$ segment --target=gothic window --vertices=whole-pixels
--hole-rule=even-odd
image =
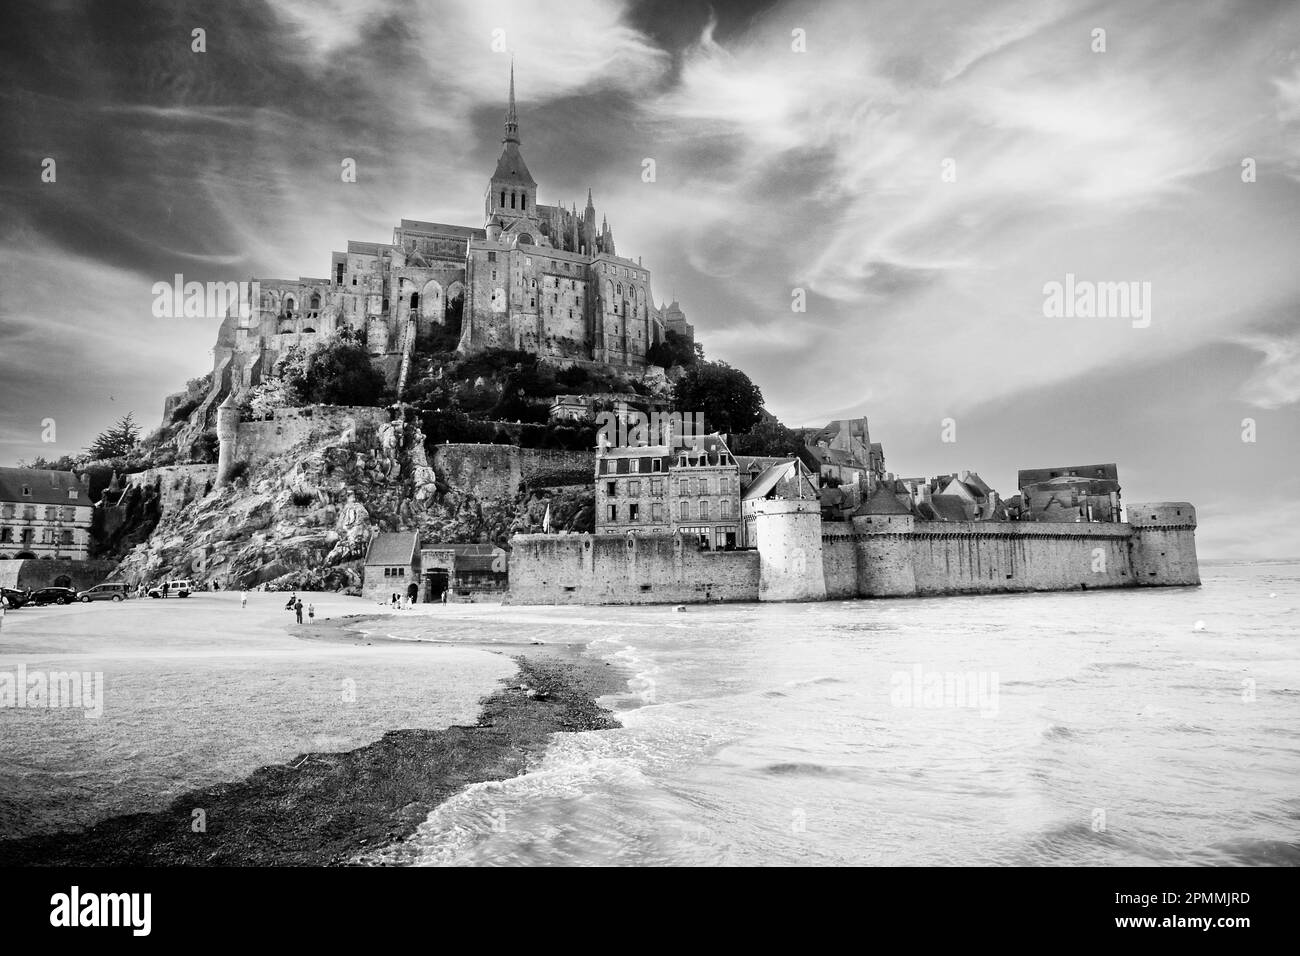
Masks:
[[[526,192],[521,195],[521,209],[526,211],[527,207],[527,196]]]
[[[321,304],[321,298],[318,293],[314,293],[310,300],[310,309],[314,311],[319,311]]]
[[[516,194],[512,191],[510,195],[510,206],[512,209],[516,208]]]
[[[499,204],[503,209],[505,205],[505,198],[506,194],[503,189],[500,194],[500,202]]]

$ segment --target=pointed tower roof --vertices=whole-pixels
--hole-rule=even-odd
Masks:
[[[505,137],[502,142],[519,144],[517,115],[515,93],[513,60],[512,60],[510,72],[508,107],[507,116],[505,124]]]
[[[518,123],[515,96],[513,62],[510,77],[508,112],[505,125],[504,147],[492,178],[493,183],[507,183],[528,186],[536,186],[536,182],[529,171],[519,149]]]

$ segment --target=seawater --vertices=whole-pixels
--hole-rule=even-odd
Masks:
[[[404,865],[747,865],[751,864],[1016,865],[1300,864],[1300,563],[1203,566],[1203,587],[768,605],[505,609],[503,620],[454,624],[438,635],[466,641],[515,639],[584,644],[585,654],[625,669],[627,691],[603,700],[625,726],[620,730],[558,735],[544,758],[520,778],[471,786],[436,809],[413,837],[366,860]]]

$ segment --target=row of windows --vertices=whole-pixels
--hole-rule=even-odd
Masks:
[[[76,517],[76,509],[72,507],[66,507],[46,506],[44,510],[44,521],[74,521]],[[17,506],[11,503],[7,503],[0,507],[0,517],[10,519],[14,518],[17,512]],[[22,520],[36,520],[37,516],[36,506],[27,505],[22,507]],[[70,497],[76,497],[76,490],[69,490]]]
[[[677,532],[685,535],[694,536],[698,539],[700,547],[705,550],[734,550],[737,546],[737,530],[735,526],[719,526],[715,527],[679,527]]]
[[[384,577],[405,577],[407,569],[404,567],[384,567]]]
[[[512,209],[517,208],[523,210],[527,209],[527,192],[517,194],[512,191],[509,194],[509,204]],[[499,206],[504,209],[506,202],[507,192],[503,189],[500,193],[500,201]],[[516,199],[517,195],[519,202],[518,207],[516,205]]]
[[[648,484],[649,494],[653,496],[662,496],[664,491],[663,478],[651,478]],[[642,482],[638,480],[629,480],[627,494],[631,497],[638,497],[642,492]],[[607,481],[606,486],[606,494],[611,497],[617,497],[617,481]]]
[[[648,281],[648,273],[632,269],[626,267],[612,266],[602,263],[599,268],[602,274],[610,274],[622,277],[626,277],[643,281]]]
[[[734,474],[728,475],[717,475],[716,486],[712,476],[687,477],[673,480],[671,495],[678,496],[739,493],[739,476]],[[653,496],[661,496],[664,492],[663,478],[650,478],[648,486],[648,493]],[[629,479],[627,483],[627,496],[636,498],[642,494],[642,482],[638,479]],[[606,495],[615,498],[618,494],[618,481],[606,481]]]
[[[679,503],[679,520],[729,520],[733,517],[730,499],[723,499],[718,504],[716,515],[712,515],[709,500],[700,500],[694,509],[690,501],[682,499]],[[629,503],[627,508],[625,521],[636,522],[644,520],[644,509],[640,503]],[[651,502],[649,521],[655,523],[662,521],[662,504],[658,502]],[[616,504],[607,504],[607,521],[617,523],[620,519],[620,506]]]
[[[35,543],[35,529],[29,528],[16,529],[3,526],[0,530],[0,543],[12,543],[16,541],[28,545]],[[57,541],[60,546],[72,546],[74,542],[74,534],[72,530],[66,529],[57,532]],[[44,544],[55,544],[55,530],[47,528],[43,528],[40,533],[40,541]],[[15,537],[15,529],[19,533]]]

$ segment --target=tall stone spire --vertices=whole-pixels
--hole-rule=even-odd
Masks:
[[[518,127],[515,93],[513,60],[511,66],[509,86],[509,100],[507,116],[505,123],[505,136],[502,142],[519,144]]]

